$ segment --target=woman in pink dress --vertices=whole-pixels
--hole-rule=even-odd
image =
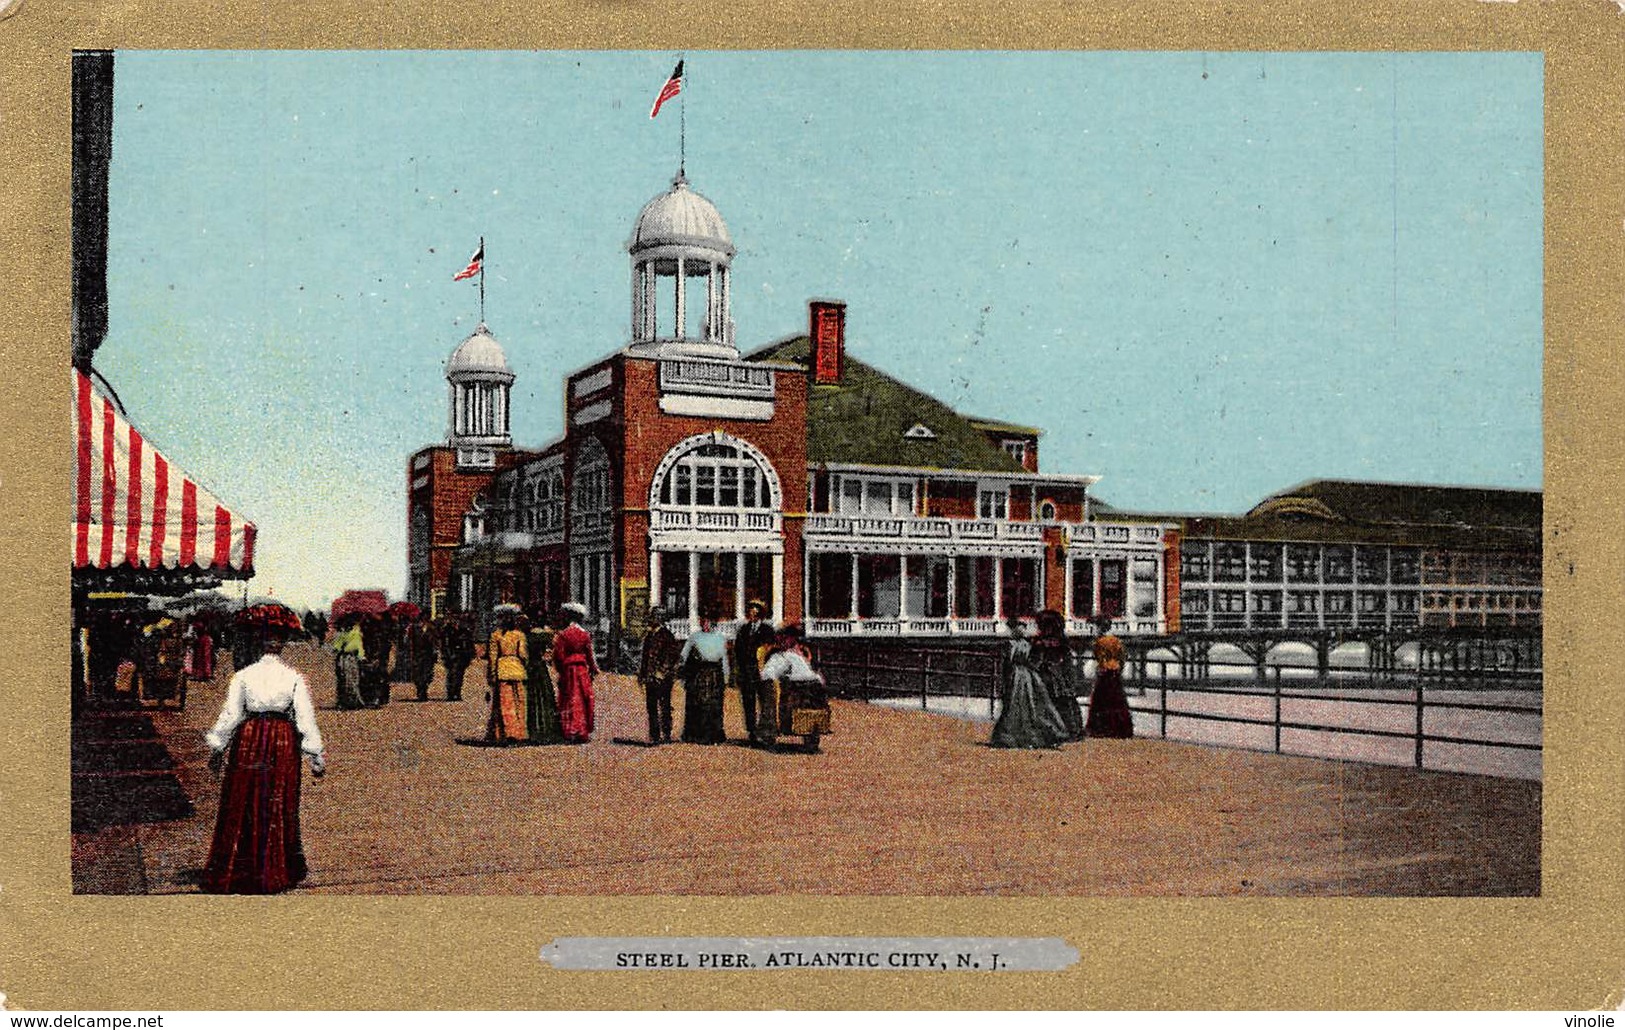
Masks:
[[[565,743],[585,744],[594,730],[594,709],[593,678],[599,671],[594,654],[591,635],[579,624],[588,616],[584,605],[573,602],[562,606],[563,618],[569,622],[554,638],[552,659],[557,674],[558,706]]]

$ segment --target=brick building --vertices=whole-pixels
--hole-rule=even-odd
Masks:
[[[679,176],[638,217],[630,242],[631,320],[628,344],[566,377],[564,437],[536,451],[513,448],[506,405],[513,378],[500,347],[484,326],[460,345],[448,363],[448,441],[413,454],[408,469],[410,598],[428,608],[486,612],[498,601],[552,607],[569,598],[583,602],[603,632],[641,629],[651,603],[667,608],[680,631],[705,610],[725,620],[742,617],[747,599],[765,600],[775,620],[804,622],[813,636],[993,636],[1007,618],[1054,607],[1079,627],[1094,612],[1110,613],[1125,632],[1160,633],[1176,624],[1178,534],[1173,524],[1100,522],[1090,517],[1088,490],[1097,477],[1040,473],[1037,428],[957,412],[846,353],[846,307],[837,301],[810,301],[807,332],[741,355],[731,314],[732,238],[717,209]]]

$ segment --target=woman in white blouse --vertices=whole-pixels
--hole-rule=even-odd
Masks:
[[[280,660],[287,636],[300,630],[294,612],[277,605],[260,605],[243,612],[243,621],[264,636],[264,652],[259,660],[237,672],[230,681],[223,710],[206,738],[211,749],[210,768],[226,768],[216,828],[200,886],[207,893],[264,894],[284,891],[304,880],[308,871],[299,829],[301,754],[308,755],[313,777],[325,774],[325,756],[309,687],[303,676]]]

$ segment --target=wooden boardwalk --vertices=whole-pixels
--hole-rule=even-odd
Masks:
[[[599,729],[588,746],[500,749],[458,746],[458,737],[478,736],[485,718],[483,675],[471,667],[462,703],[446,703],[438,678],[427,704],[404,700],[412,688],[399,684],[387,709],[335,711],[330,662],[306,645],[287,653],[311,678],[331,761],[325,781],[305,780],[302,824],[312,872],[301,893],[816,895],[1531,895],[1539,893],[1541,786],[1531,782],[1273,755],[1153,740],[1089,741],[1048,752],[1004,752],[983,745],[988,727],[943,716],[837,701],[834,732],[820,755],[765,753],[740,746],[638,746],[645,734],[641,691],[624,676],[601,679]],[[111,828],[75,837],[75,889],[84,892],[190,892],[206,853],[219,790],[201,739],[222,698],[229,663],[215,683],[195,685],[186,711],[154,716],[197,814],[177,821]],[[729,733],[744,735],[730,694]]]

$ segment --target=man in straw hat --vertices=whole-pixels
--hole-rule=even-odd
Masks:
[[[666,625],[668,615],[662,608],[656,607],[649,610],[649,625],[643,639],[638,678],[645,691],[650,744],[671,743],[673,722],[671,703],[674,682],[682,648],[676,637]]]
[[[746,730],[752,743],[759,746],[772,743],[776,734],[776,723],[771,700],[762,701],[764,693],[770,693],[770,685],[765,685],[760,674],[761,651],[773,644],[775,632],[771,623],[764,618],[769,606],[759,599],[750,599],[746,606],[746,621],[738,628],[735,639],[735,658],[736,682]]]
[[[557,674],[558,706],[565,742],[569,744],[587,744],[594,727],[594,704],[593,679],[598,673],[591,635],[580,625],[588,616],[586,607],[578,602],[571,602],[561,606],[561,620],[568,623],[554,638],[553,661]]]

